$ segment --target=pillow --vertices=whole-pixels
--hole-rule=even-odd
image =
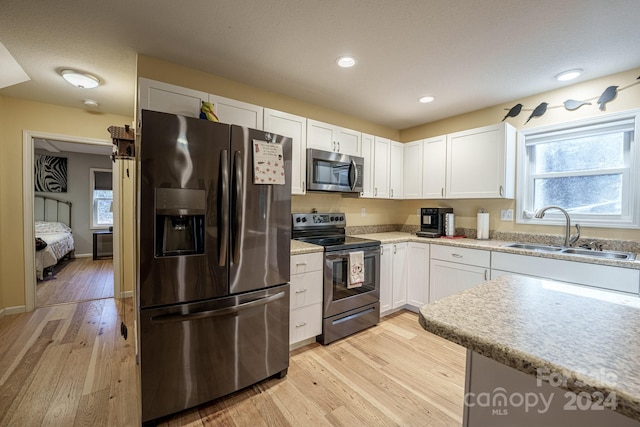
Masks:
[[[72,231],[70,227],[63,223],[59,222],[55,222],[35,221],[35,230],[37,234],[56,233],[71,233]]]

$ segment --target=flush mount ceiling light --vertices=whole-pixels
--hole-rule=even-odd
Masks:
[[[336,61],[337,65],[343,68],[350,68],[356,65],[357,64],[357,60],[355,57],[351,56],[342,56],[336,59]]]
[[[559,81],[567,81],[575,79],[583,73],[583,69],[571,69],[573,70],[568,70],[560,73],[555,76],[555,79]]]
[[[73,85],[77,87],[86,89],[93,88],[97,87],[100,83],[100,79],[93,75],[79,71],[71,69],[64,69],[60,71],[61,76],[68,82]]]
[[[85,99],[84,101],[83,99],[83,104],[88,107],[98,107],[98,105],[99,105],[97,101],[90,99]]]
[[[435,98],[432,96],[423,96],[418,99],[418,101],[421,103],[428,103],[433,102]]]

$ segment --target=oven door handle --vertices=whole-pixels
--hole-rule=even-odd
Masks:
[[[355,188],[357,184],[358,178],[358,174],[357,167],[355,161],[356,160],[351,159],[350,167],[349,172],[349,178],[351,183],[350,187],[352,191],[356,189]],[[351,181],[351,179],[353,175],[353,179]]]
[[[193,313],[183,314],[170,314],[157,316],[150,319],[152,324],[162,324],[197,320],[212,317],[217,317],[235,314],[245,310],[268,304],[284,297],[286,292],[282,291],[273,295],[263,298],[258,299],[245,303],[233,306]]]

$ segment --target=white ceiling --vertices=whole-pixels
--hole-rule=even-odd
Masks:
[[[192,0],[184,3],[173,0],[119,0],[83,1],[1,0],[0,40],[32,80],[2,89],[0,94],[81,108],[83,98],[98,100],[98,111],[133,116],[136,53],[163,59],[285,95],[397,129],[402,129],[485,107],[507,103],[568,84],[556,82],[552,77],[563,70],[582,67],[585,72],[578,82],[640,67],[640,1],[636,0],[276,0]],[[73,67],[98,75],[105,83],[96,89],[84,90],[67,85],[55,72],[62,67]],[[351,70],[339,69],[334,62],[339,55],[354,54],[360,63]],[[432,104],[418,104],[417,99],[424,94],[437,98]]]

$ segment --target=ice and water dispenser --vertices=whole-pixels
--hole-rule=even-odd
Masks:
[[[204,190],[165,188],[156,188],[156,194],[155,209],[156,233],[155,237],[156,257],[161,257],[191,255],[204,254],[205,222],[206,194]]]

